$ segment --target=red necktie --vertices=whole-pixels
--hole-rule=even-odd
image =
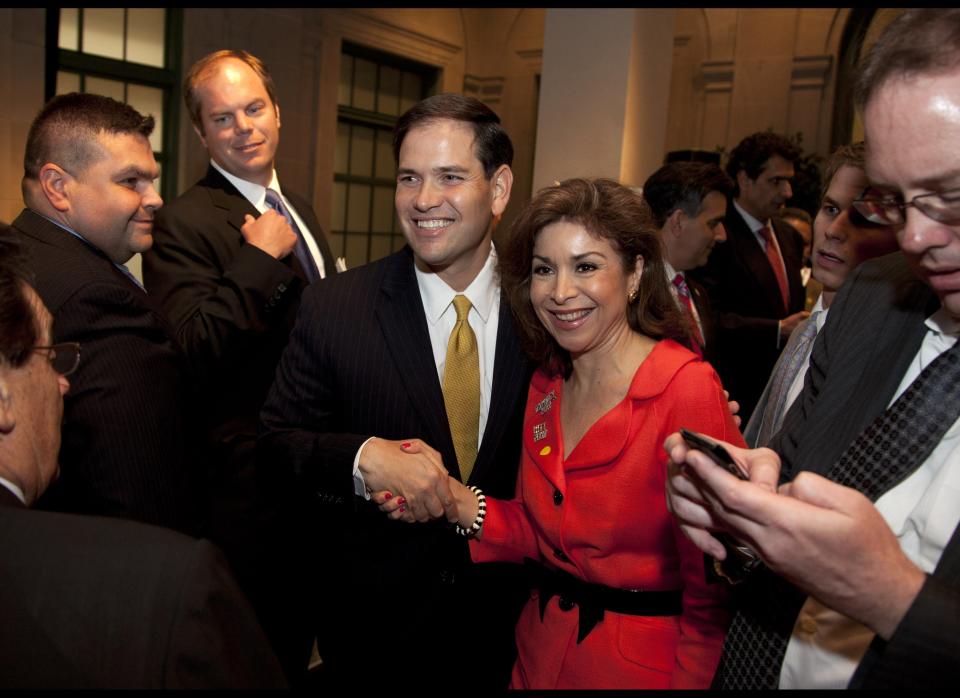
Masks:
[[[691,333],[694,341],[692,349],[701,359],[703,355],[704,340],[700,331],[693,308],[691,296],[683,274],[677,273],[673,279],[673,283],[676,287],[678,292],[678,296],[686,311],[686,315],[691,328]]]
[[[759,232],[766,242],[766,256],[776,277],[778,285],[780,289],[781,297],[784,313],[788,312],[790,294],[783,262],[776,245],[772,238],[772,233],[769,226],[765,225]]]

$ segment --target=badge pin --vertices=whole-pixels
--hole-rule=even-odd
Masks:
[[[547,427],[545,423],[541,423],[533,426],[533,433],[534,441],[537,442],[542,440],[546,438],[548,434]]]
[[[556,399],[555,391],[551,390],[535,407],[535,409],[539,414],[543,415],[552,408],[553,401]]]

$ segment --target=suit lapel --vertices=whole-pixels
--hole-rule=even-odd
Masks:
[[[308,202],[294,193],[285,192],[284,196],[288,198],[307,227],[307,232],[316,243],[322,256],[325,276],[329,276],[335,273],[334,258],[332,250],[312,209]]]
[[[470,478],[470,482],[483,481],[486,470],[503,466],[494,462],[494,455],[498,452],[501,442],[521,393],[527,387],[526,372],[527,362],[514,327],[512,314],[504,296],[501,291],[499,307],[499,321],[495,352],[494,371],[488,417],[479,452]]]
[[[736,209],[731,206],[732,210],[731,216],[735,219],[736,225],[732,227],[732,235],[729,236],[727,244],[734,244],[738,251],[736,255],[744,262],[753,277],[764,292],[764,298],[768,299],[780,297],[779,285],[765,253],[746,223]]]
[[[460,476],[449,428],[440,384],[434,359],[422,301],[413,266],[412,252],[405,250],[389,258],[380,289],[380,301],[376,307],[376,314],[384,340],[394,360],[397,372],[410,398],[410,403],[426,427],[425,433],[416,435],[441,452],[446,467],[455,477]]]

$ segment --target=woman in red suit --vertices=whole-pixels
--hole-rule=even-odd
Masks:
[[[518,654],[510,686],[517,689],[708,688],[717,663],[728,619],[724,584],[707,581],[702,554],[683,536],[666,509],[664,492],[667,458],[662,442],[680,426],[741,445],[742,441],[714,370],[683,345],[689,341],[663,266],[659,240],[646,205],[638,195],[611,180],[572,179],[541,191],[518,217],[500,261],[503,288],[511,302],[528,350],[542,365],[531,381],[525,417],[523,453],[516,498],[510,502],[487,499],[476,489],[451,481],[457,505],[458,531],[470,536],[474,561],[513,561],[530,566],[536,588],[520,617],[516,635]],[[396,502],[386,501],[383,508],[399,519]]]

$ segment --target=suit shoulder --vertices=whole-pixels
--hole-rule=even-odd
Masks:
[[[333,274],[310,285],[304,295],[304,299],[312,298],[314,302],[324,303],[329,302],[341,302],[345,298],[351,298],[359,304],[363,298],[373,295],[392,279],[404,274],[404,266],[410,266],[409,276],[413,276],[412,265],[409,254],[402,250],[387,257],[353,268],[341,273]]]

